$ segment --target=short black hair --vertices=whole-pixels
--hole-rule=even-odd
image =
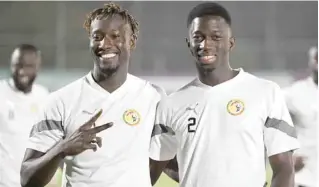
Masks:
[[[38,53],[40,52],[37,47],[31,44],[21,44],[17,46],[16,49],[21,50],[19,51],[24,51]]]
[[[214,16],[218,16],[223,18],[230,27],[231,25],[231,19],[230,15],[226,9],[221,5],[217,3],[213,2],[205,2],[207,3],[203,3],[199,4],[193,8],[190,12],[188,16],[187,23],[187,27],[189,27],[193,20],[198,17],[201,17],[209,15]]]

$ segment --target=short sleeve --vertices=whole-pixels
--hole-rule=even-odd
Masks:
[[[295,150],[299,148],[299,143],[297,139],[296,131],[290,116],[285,100],[284,94],[278,85],[275,85],[271,96],[270,103],[270,107],[268,117],[265,123],[264,130],[264,139],[268,157],[274,155],[285,152]]]
[[[30,134],[28,145],[27,149],[28,148],[42,152],[46,152],[54,146],[58,142],[64,137],[63,122],[62,113],[63,109],[61,104],[58,100],[54,100],[49,95],[48,99],[52,101],[46,101],[44,105],[41,108],[37,115],[37,117]]]
[[[150,152],[150,158],[154,160],[161,161],[170,160],[174,158],[177,152],[177,141],[175,133],[172,128],[171,119],[171,113],[166,105],[166,102],[167,101],[163,100],[159,102],[156,113],[155,122],[153,130],[151,139]]]

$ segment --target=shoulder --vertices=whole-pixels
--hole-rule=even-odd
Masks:
[[[6,89],[9,85],[8,80],[6,79],[1,79],[0,82],[0,89],[2,90]]]
[[[279,84],[275,82],[264,78],[258,77],[249,73],[246,73],[245,71],[245,76],[243,80],[242,78],[242,85],[240,85],[238,86],[243,88],[242,90],[246,92],[250,95],[257,95],[260,97],[262,97],[268,99],[272,99],[280,94],[280,95],[284,93],[282,89],[279,85]]]
[[[132,84],[132,86],[140,87],[145,88],[146,91],[150,94],[152,94],[160,96],[161,98],[166,97],[166,92],[163,88],[158,85],[152,83],[144,79],[137,77],[133,75],[129,74],[128,78],[129,78]]]
[[[38,84],[34,84],[33,88],[36,94],[38,94],[42,96],[50,95],[49,94],[49,89],[42,85]]]
[[[174,110],[183,106],[193,103],[199,98],[201,98],[201,94],[203,93],[203,90],[196,86],[196,82],[195,84],[196,79],[193,80],[180,88],[178,90],[173,92],[165,97],[164,96],[160,102],[160,105],[165,108]]]
[[[51,93],[45,98],[44,105],[43,105],[45,109],[53,109],[51,108],[60,109],[65,108],[66,106],[74,100],[81,91],[83,83],[85,82],[85,78],[81,78],[77,80],[68,84],[69,85],[64,86],[61,88]]]
[[[245,76],[244,79],[243,79],[247,86],[258,89],[259,88],[263,88],[263,90],[270,90],[280,88],[278,84],[273,81],[263,78],[255,76],[255,75],[245,72]]]

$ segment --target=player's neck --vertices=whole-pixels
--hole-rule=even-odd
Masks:
[[[31,93],[32,89],[32,87],[31,86],[26,88],[20,89],[22,88],[17,88],[19,87],[15,86],[17,90],[18,90],[24,94],[28,94]]]
[[[19,90],[25,94],[27,94],[31,93],[32,89],[32,87],[28,87],[22,90]]]
[[[199,75],[199,80],[203,83],[210,86],[215,86],[219,84],[227,81],[231,79],[238,74],[238,72],[234,72],[232,68],[228,65],[226,66],[222,66],[211,71],[197,71],[199,72],[198,77]]]
[[[104,89],[110,93],[114,92],[117,89],[122,85],[123,85],[126,80],[127,76],[127,70],[124,69],[126,68],[119,68],[115,73],[110,76],[105,75],[100,71],[96,69],[95,68],[92,72],[93,78],[96,82],[98,84]]]

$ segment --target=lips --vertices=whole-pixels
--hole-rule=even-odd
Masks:
[[[118,53],[113,51],[101,51],[97,53],[97,55],[100,59],[104,60],[108,60],[114,58],[118,55]]]
[[[102,58],[112,58],[116,56],[118,54],[114,53],[109,53],[101,55]]]
[[[199,60],[203,63],[205,64],[209,64],[215,62],[217,57],[216,55],[201,55],[203,56],[199,56]]]
[[[19,79],[21,83],[28,83],[30,79],[28,76],[19,76],[18,79]]]

